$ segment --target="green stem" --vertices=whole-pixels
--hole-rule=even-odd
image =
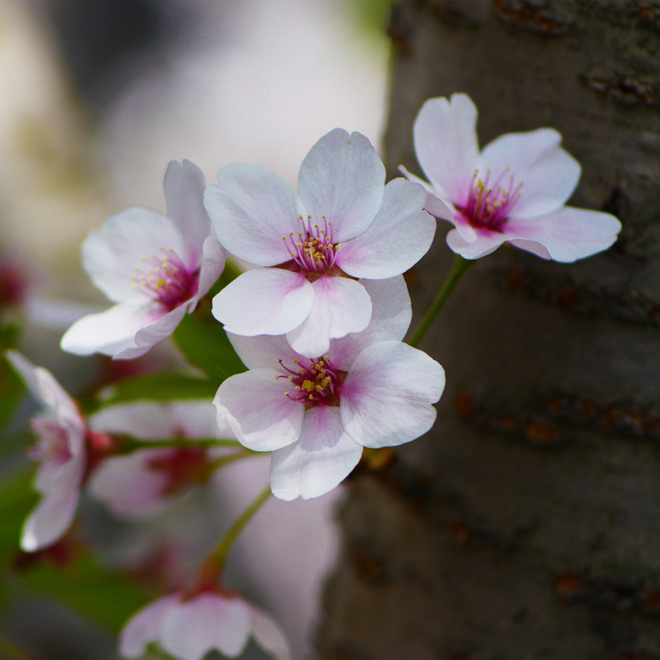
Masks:
[[[122,436],[120,442],[118,449],[112,454],[126,454],[138,450],[164,448],[177,448],[175,449],[198,447],[204,448],[223,447],[242,448],[242,446],[238,441],[230,439],[208,438],[194,438],[146,439],[141,439],[130,436]]]
[[[213,583],[217,582],[225,564],[226,558],[234,543],[244,528],[270,496],[271,492],[270,483],[255,499],[235,521],[206,559],[200,571],[200,583]]]
[[[215,471],[233,462],[247,458],[263,455],[262,453],[249,450],[243,450],[245,451],[236,452],[229,455],[220,457],[208,463],[204,469],[204,479],[207,479],[211,477]]]
[[[424,317],[416,329],[408,344],[414,347],[418,345],[447,300],[463,274],[474,262],[473,260],[466,260],[456,253],[454,261],[453,267],[440,291]]]

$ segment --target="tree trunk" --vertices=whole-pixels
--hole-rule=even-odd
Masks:
[[[400,163],[418,173],[411,137],[412,122],[425,98],[467,91],[480,110],[479,133],[482,146],[501,133],[551,126],[563,133],[565,146],[583,165],[583,177],[571,204],[615,213],[625,225],[620,240],[607,252],[569,266],[547,261],[505,245],[469,270],[421,346],[446,367],[447,384],[433,433],[397,450],[397,460],[381,472],[357,474],[340,516],[346,541],[341,563],[326,590],[327,617],[318,638],[325,660],[529,660],[640,660],[660,655],[660,4],[630,0],[407,0],[394,7],[389,32],[395,45],[394,76],[386,147],[391,177]],[[446,275],[453,256],[443,240],[449,224],[441,222],[433,249],[411,274],[410,285],[417,321]]]

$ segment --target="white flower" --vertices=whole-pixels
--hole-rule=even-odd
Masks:
[[[74,517],[87,464],[86,440],[87,426],[75,403],[47,370],[33,365],[23,356],[10,350],[5,354],[32,394],[44,406],[41,414],[32,420],[31,427],[39,439],[29,455],[39,463],[34,486],[43,497],[25,522],[21,535],[20,547],[29,553],[54,544],[67,531]]]
[[[202,660],[211,650],[216,649],[227,657],[234,658],[242,654],[251,635],[264,651],[277,660],[291,660],[291,655],[287,641],[278,626],[270,617],[239,594],[222,589],[208,587],[191,594],[181,591],[175,592],[150,604],[135,615],[127,624],[121,633],[120,654],[127,658],[139,658],[144,654],[149,643],[156,642],[168,653],[181,660]]]
[[[264,167],[240,163],[227,166],[218,172],[218,184],[207,187],[205,204],[222,245],[231,253],[260,267],[246,272],[219,293],[213,300],[213,313],[229,332],[245,336],[286,334],[288,342],[301,355],[313,357],[327,353],[330,340],[364,330],[370,321],[372,304],[366,289],[357,279],[383,280],[401,274],[417,262],[429,249],[435,230],[435,221],[423,209],[425,198],[424,190],[403,179],[396,179],[385,186],[385,169],[368,139],[361,134],[335,129],[320,139],[303,161],[299,175],[297,195],[281,177]]]
[[[170,162],[165,175],[164,186],[167,205],[167,218],[147,209],[131,208],[109,218],[100,230],[93,230],[82,245],[83,264],[95,285],[117,304],[103,313],[86,316],[74,324],[62,338],[61,347],[68,352],[83,355],[99,352],[119,358],[134,358],[144,354],[154,345],[170,336],[187,312],[193,311],[199,301],[216,281],[224,268],[225,253],[211,229],[210,222],[203,205],[205,178],[200,169],[190,161]]]
[[[373,303],[372,320],[365,331],[332,341],[325,356],[308,359],[295,352],[281,336],[244,337],[230,334],[230,340],[249,371],[233,376],[222,383],[214,401],[218,411],[218,423],[221,428],[229,426],[243,445],[254,451],[271,451],[271,486],[273,494],[284,500],[318,497],[332,490],[346,477],[359,461],[364,447],[377,448],[409,442],[429,430],[437,417],[433,404],[439,399],[444,387],[444,372],[441,366],[424,353],[401,342],[410,322],[410,304],[403,277],[390,280],[362,281]]]
[[[191,485],[191,479],[207,464],[209,459],[225,452],[222,448],[209,450],[190,445],[190,447],[149,449],[139,450],[125,456],[108,457],[101,462],[91,475],[88,486],[90,492],[109,507],[116,515],[136,519],[152,516],[160,512],[173,502],[175,496]],[[189,438],[203,438],[220,437],[214,408],[210,402],[183,402],[170,404],[140,403],[112,406],[93,415],[89,421],[92,428],[109,433],[128,434],[144,439]]]
[[[449,101],[443,97],[426,100],[414,123],[414,142],[417,159],[431,185],[401,169],[408,178],[424,185],[428,193],[426,207],[428,211],[453,223],[456,227],[447,235],[447,243],[452,250],[468,260],[488,255],[506,242],[544,258],[564,262],[572,262],[604,250],[614,243],[621,228],[619,220],[610,214],[564,206],[578,184],[581,167],[560,145],[562,136],[552,128],[502,135],[479,152],[476,132],[477,108],[466,94],[454,94]],[[451,213],[447,216],[445,205],[450,207]]]

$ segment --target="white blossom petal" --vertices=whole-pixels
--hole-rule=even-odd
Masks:
[[[204,240],[202,248],[202,258],[200,266],[198,288],[195,298],[197,300],[207,294],[210,289],[216,282],[222,273],[226,262],[226,252],[214,235],[210,235]]]
[[[368,326],[364,331],[357,333],[351,333],[342,338],[333,341],[328,352],[331,362],[335,368],[347,371],[362,350],[370,344],[387,340],[402,340],[409,328],[412,317],[411,302],[403,276],[399,276],[382,280],[359,280],[371,298],[372,306],[372,316]]]
[[[375,218],[367,230],[352,240],[341,245],[337,257],[337,265],[349,275],[360,278],[383,279],[399,275],[409,269],[426,254],[432,243],[436,228],[436,220],[423,210],[426,194],[423,188],[400,178],[389,182],[385,188],[382,205]]]
[[[295,359],[301,359],[300,355],[293,350],[283,335],[276,336],[264,335],[249,337],[227,333],[229,339],[237,354],[248,369],[265,368],[278,370],[280,360],[291,367]]]
[[[415,121],[413,131],[416,156],[422,169],[440,197],[460,206],[464,205],[468,197],[470,182],[479,161],[479,152],[476,132],[477,110],[474,104],[466,94],[452,94],[450,101],[443,97],[426,100]]]
[[[280,628],[271,617],[254,605],[250,604],[251,625],[252,633],[258,645],[265,651],[277,660],[292,660],[292,654],[287,640]]]
[[[355,442],[343,427],[338,407],[319,405],[306,412],[299,440],[294,444],[273,452],[271,460],[271,486],[273,494],[278,498],[289,501],[301,496],[304,500],[320,496],[334,488],[349,474],[359,461],[362,454],[362,447]]]
[[[48,490],[43,491],[43,496],[24,524],[21,536],[21,548],[29,553],[53,544],[66,532],[75,516],[85,464],[85,454],[81,453],[71,458],[59,471],[57,481],[50,479],[48,485]]]
[[[221,384],[214,401],[218,414],[218,423],[221,428],[228,424],[239,441],[250,450],[257,451],[270,451],[281,448],[296,441],[300,435],[305,407],[285,394],[293,387],[287,379],[278,377],[283,373],[269,369],[255,369],[250,371],[230,377]]]
[[[493,252],[505,242],[508,240],[506,235],[501,232],[486,230],[480,230],[475,233],[475,240],[471,242],[467,242],[458,230],[454,229],[447,234],[447,243],[452,251],[466,259],[477,259],[487,255]]]
[[[337,128],[322,137],[312,148],[301,165],[298,184],[298,194],[308,212],[316,223],[324,216],[332,226],[334,242],[343,242],[356,236],[366,230],[380,208],[385,180],[385,168],[368,139],[357,131],[349,135],[347,131]]]
[[[510,218],[528,218],[546,214],[561,208],[572,194],[579,180],[581,169],[579,163],[560,146],[561,136],[555,129],[543,128],[534,131],[504,134],[485,147],[482,153],[482,167],[479,175],[485,174],[481,170],[490,170],[491,181],[507,169],[513,178],[514,190],[521,182],[520,197],[510,214]]]
[[[162,341],[170,337],[188,311],[192,311],[195,301],[184,302],[184,303],[164,314],[152,322],[138,329],[135,335],[135,340],[136,348],[129,347],[116,353],[114,357],[117,359],[132,359],[143,355],[151,348]]]
[[[163,619],[168,612],[181,600],[182,595],[177,592],[154,601],[142,609],[131,618],[124,627],[120,634],[119,652],[122,657],[134,659],[141,658],[145,652],[147,644],[159,640]]]
[[[291,257],[281,238],[299,230],[299,216],[305,216],[306,212],[292,189],[279,175],[262,166],[242,163],[235,163],[219,170],[217,177],[219,185],[210,185],[205,192],[205,206],[211,218],[213,227],[222,245],[233,255],[260,266],[272,266],[289,261]]]
[[[438,219],[442,219],[453,222],[453,206],[449,199],[441,200],[431,184],[411,173],[403,165],[399,165],[399,170],[409,181],[416,183],[422,186],[426,192],[426,200],[424,206],[425,210]]]
[[[164,179],[164,189],[167,207],[167,217],[171,219],[184,239],[185,243],[185,254],[179,254],[186,264],[199,264],[202,259],[202,247],[206,239],[211,233],[210,220],[204,206],[204,193],[206,185],[206,179],[200,168],[189,160],[185,159],[181,162],[177,161],[170,161]]]
[[[138,331],[145,326],[154,322],[166,314],[166,310],[155,303],[147,306],[123,303],[114,306],[103,312],[86,316],[72,325],[63,336],[60,345],[63,350],[78,355],[89,355],[97,352],[112,356],[138,349],[135,338]],[[145,347],[140,353],[145,353],[149,347]]]
[[[202,660],[210,650],[217,649],[226,656],[237,657],[244,649],[249,638],[250,612],[248,604],[240,597],[226,598],[213,592],[203,592],[196,596],[174,605],[165,612],[162,622],[160,639],[163,647],[167,652],[182,660]]]
[[[265,334],[280,335],[290,331],[302,323],[309,314],[314,301],[314,290],[303,274],[281,269],[255,268],[244,273],[219,292],[213,299],[213,316],[225,325],[225,330],[240,335],[251,336]]]
[[[558,211],[544,216],[527,219],[517,218],[506,224],[506,234],[512,236],[508,240],[516,246],[542,256],[541,249],[545,250],[549,258],[559,262],[573,262],[607,249],[614,243],[621,228],[621,222],[615,217],[606,213],[571,207],[565,207]],[[541,247],[534,247],[534,243]]]
[[[439,364],[424,353],[401,342],[388,341],[371,345],[364,349],[353,364],[340,391],[340,406],[341,420],[346,431],[362,446],[376,448],[399,445],[415,439],[430,429],[436,419],[436,411],[432,404],[438,401],[443,391],[445,382],[444,371]]]
[[[314,293],[314,301],[308,316],[299,326],[287,333],[287,339],[294,350],[303,356],[316,357],[324,355],[329,349],[331,339],[342,337],[352,332],[360,332],[366,328],[370,320],[372,312],[372,304],[368,293],[361,284],[350,279],[341,277],[322,276],[312,284]]]
[[[155,515],[164,509],[170,502],[162,493],[168,482],[168,478],[164,471],[150,469],[150,462],[168,456],[173,451],[168,449],[149,449],[135,452],[128,456],[108,457],[92,473],[87,488],[94,497],[104,503],[115,515],[136,520]]]
[[[145,296],[130,278],[138,274],[137,268],[146,268],[143,260],[159,253],[161,248],[175,251],[183,260],[185,253],[183,239],[171,220],[149,210],[132,207],[112,216],[105,222],[100,230],[92,230],[82,245],[83,266],[95,285],[112,301],[139,304],[145,302]]]

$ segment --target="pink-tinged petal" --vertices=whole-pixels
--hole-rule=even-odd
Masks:
[[[221,428],[228,424],[239,441],[250,450],[257,451],[270,451],[284,447],[296,441],[300,434],[303,421],[304,405],[285,395],[292,387],[290,382],[285,378],[278,378],[284,372],[268,369],[256,369],[230,377],[221,384],[213,402],[218,412],[218,423]]]
[[[329,353],[330,361],[336,369],[347,371],[363,348],[373,343],[388,340],[402,340],[409,328],[412,316],[411,304],[407,288],[403,276],[381,280],[360,280],[360,284],[364,286],[371,299],[372,305],[372,315],[370,323],[364,331],[357,333],[352,333],[331,343]]]
[[[85,424],[74,401],[59,384],[49,371],[41,367],[35,367],[27,358],[15,351],[8,350],[5,355],[22,378],[31,393],[48,411],[48,417],[56,419],[69,429],[68,445],[72,455],[77,455],[83,448],[83,439]]]
[[[173,406],[165,404],[143,403],[129,403],[131,404],[116,405],[105,408],[91,416],[89,420],[90,427],[102,432],[134,435],[143,439],[160,439],[180,434],[180,429],[173,415]],[[208,404],[210,414],[214,417],[214,408]]]
[[[83,266],[95,285],[112,301],[138,304],[145,300],[145,296],[130,277],[139,275],[138,268],[148,271],[149,267],[142,261],[160,253],[161,248],[165,251],[172,250],[182,257],[185,253],[183,238],[171,220],[146,209],[138,208],[130,208],[110,217],[99,230],[92,230],[82,245]]]
[[[139,329],[135,335],[135,340],[136,348],[128,347],[115,355],[115,359],[131,359],[143,355],[151,348],[162,341],[170,337],[188,311],[191,311],[195,301],[188,301],[161,316],[152,322]]]
[[[271,487],[274,495],[283,500],[290,501],[300,496],[304,499],[318,497],[332,490],[349,474],[359,461],[362,454],[362,447],[355,442],[342,426],[339,408],[319,405],[306,412],[299,441],[286,448],[273,452],[271,460]]]
[[[290,255],[281,238],[299,230],[299,217],[306,214],[293,189],[278,175],[262,166],[240,163],[235,163],[219,170],[217,177],[219,185],[209,185],[205,194],[205,206],[211,218],[213,227],[222,245],[232,254],[249,262],[262,266],[273,266],[290,260]]]
[[[245,336],[285,334],[302,323],[309,314],[314,301],[314,290],[303,274],[281,269],[255,268],[244,273],[219,292],[213,299],[213,316],[224,324],[226,331]]]
[[[579,181],[581,169],[579,163],[560,146],[561,136],[555,129],[543,128],[534,131],[502,135],[485,147],[482,153],[482,164],[479,175],[484,175],[486,170],[490,170],[491,182],[508,168],[508,175],[513,177],[514,191],[521,182],[520,197],[510,214],[511,218],[527,218],[546,214],[561,208],[570,197]],[[508,185],[508,177],[505,175],[504,184]]]
[[[416,156],[420,165],[439,197],[450,201],[456,205],[463,206],[467,200],[472,177],[479,161],[479,153],[476,132],[477,110],[470,98],[464,94],[453,94],[450,101],[443,97],[426,100],[415,121],[413,132]]]
[[[399,445],[415,439],[430,429],[436,419],[436,411],[432,404],[439,400],[445,385],[444,370],[437,362],[421,351],[400,342],[388,341],[369,346],[362,351],[351,368],[340,391],[340,410],[343,426],[358,443],[366,447],[376,448]]]
[[[240,655],[247,643],[249,637],[250,617],[249,605],[240,597],[227,598],[213,592],[204,593],[182,602],[168,609],[162,620],[160,637],[164,650],[182,660],[202,660],[211,649],[217,649],[226,656],[233,657]]]
[[[170,161],[164,179],[164,188],[167,206],[167,215],[173,222],[185,241],[185,254],[179,254],[186,265],[194,269],[198,266],[202,259],[202,247],[206,239],[211,233],[211,227],[210,220],[204,206],[204,193],[206,185],[206,179],[200,168],[189,160],[180,161]]]
[[[353,332],[360,332],[366,328],[370,320],[372,312],[372,304],[368,293],[361,284],[353,280],[342,277],[323,276],[313,283],[314,297],[313,305],[306,319],[297,327],[286,335],[288,341],[294,350],[303,356],[316,357],[324,355],[329,349],[331,339],[339,338]]]
[[[252,634],[259,646],[277,660],[292,660],[292,654],[287,640],[280,628],[270,616],[255,606],[250,604],[251,626]]]
[[[447,235],[447,243],[451,250],[466,259],[477,259],[487,255],[493,252],[505,242],[508,240],[507,235],[500,232],[483,229],[475,232],[475,240],[471,242],[467,242],[461,234],[458,229],[453,229]]]
[[[399,178],[390,182],[385,188],[382,206],[368,229],[354,239],[342,244],[337,254],[336,264],[347,274],[358,278],[381,279],[393,277],[401,274],[410,268],[421,259],[431,246],[436,228],[436,220],[422,209],[427,198],[423,188],[404,179]]]
[[[128,456],[110,457],[103,461],[92,474],[88,486],[89,490],[95,498],[103,502],[115,515],[136,520],[155,515],[161,511],[170,501],[163,496],[163,491],[168,482],[168,476],[162,471],[150,469],[149,465],[151,461],[168,456],[172,450],[155,449],[139,451]]]
[[[302,357],[292,349],[284,336],[261,335],[254,337],[247,337],[227,333],[230,341],[239,357],[248,369],[265,368],[279,370],[279,360],[291,368],[295,359],[299,359]]]
[[[566,207],[557,212],[540,217],[512,220],[505,226],[506,232],[512,244],[542,256],[541,248],[530,249],[532,242],[543,247],[551,259],[561,262],[573,262],[607,249],[614,243],[621,228],[621,223],[617,218],[610,214],[571,207]]]
[[[211,401],[202,401],[198,402],[190,402],[174,403],[169,406],[173,424],[176,429],[175,434],[181,434],[184,438],[209,437],[227,437],[227,434],[222,435],[218,428],[216,418],[217,414],[216,410]]]
[[[182,597],[180,593],[174,593],[155,601],[142,609],[129,620],[120,634],[119,652],[122,657],[134,659],[141,658],[146,650],[146,646],[151,642],[159,640],[161,632],[163,619],[168,612],[179,603]]]
[[[409,181],[416,183],[422,186],[426,192],[426,200],[424,206],[425,210],[438,219],[442,219],[453,222],[453,206],[449,200],[443,201],[438,196],[432,185],[408,171],[404,166],[400,165],[399,170]]]
[[[135,338],[138,331],[145,326],[155,321],[167,312],[157,302],[146,305],[119,304],[112,307],[104,312],[84,317],[72,325],[62,338],[60,346],[63,350],[78,355],[89,355],[96,352],[112,356],[117,356],[129,350],[138,348]],[[142,349],[140,354],[146,353],[149,347]]]
[[[301,165],[298,184],[298,194],[313,221],[320,223],[323,216],[332,224],[333,242],[341,242],[351,239],[366,230],[380,208],[385,180],[385,168],[368,139],[357,131],[349,135],[347,131],[337,128],[325,135],[313,146]]]
[[[198,288],[195,298],[198,300],[205,295],[215,283],[223,272],[226,260],[226,252],[214,235],[208,237],[203,241],[202,254],[202,258],[199,275]]]
[[[59,470],[57,480],[49,479],[48,490],[44,492],[42,498],[24,524],[21,536],[21,548],[27,552],[32,552],[53,544],[66,532],[75,516],[85,464],[83,453],[71,459],[66,465]]]

